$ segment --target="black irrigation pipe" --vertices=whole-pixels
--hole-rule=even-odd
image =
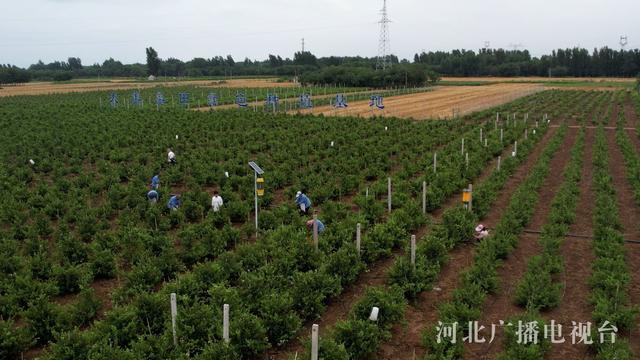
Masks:
[[[595,237],[587,235],[571,234],[566,234],[563,236],[573,238],[592,239]],[[523,233],[534,234],[538,235],[542,234],[542,231],[532,230],[524,230]],[[633,244],[637,244],[640,245],[640,240],[638,240],[624,239],[624,242]],[[442,223],[440,222],[432,222],[431,225],[442,225]]]
[[[570,234],[566,234],[563,236],[568,237],[575,238],[592,239],[595,237],[587,235]],[[543,233],[541,231],[531,230],[524,230],[524,233],[535,234],[539,234]],[[640,240],[634,240],[624,239],[624,242],[636,244],[640,244]]]

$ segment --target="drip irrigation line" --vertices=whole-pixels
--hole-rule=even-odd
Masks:
[[[594,239],[594,236],[575,234],[565,234],[564,236],[566,237],[575,238],[590,239]],[[524,230],[524,233],[535,234],[541,234],[542,232],[543,231],[531,230]],[[624,239],[624,242],[636,244],[640,244],[640,240]]]

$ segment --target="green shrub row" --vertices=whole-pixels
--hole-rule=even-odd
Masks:
[[[629,305],[628,287],[630,280],[629,270],[626,264],[624,242],[613,180],[609,170],[608,145],[603,129],[599,128],[596,135],[593,159],[594,169],[595,210],[594,217],[594,239],[593,243],[596,259],[592,266],[592,274],[590,281],[592,292],[590,300],[594,307],[593,316],[596,329],[607,322],[617,327],[619,331],[629,330],[635,326],[634,321],[637,314],[637,309]],[[616,343],[602,343],[594,341],[594,345],[598,359],[631,359],[632,355],[628,343],[618,337]],[[594,330],[594,339],[598,336]]]
[[[441,305],[439,309],[439,320],[446,324],[458,323],[463,325],[459,327],[460,339],[465,325],[480,318],[482,307],[488,294],[495,292],[498,287],[497,269],[501,261],[506,258],[513,248],[517,245],[518,237],[530,219],[532,215],[538,200],[538,191],[550,173],[549,165],[555,153],[563,143],[567,130],[564,125],[552,138],[526,180],[515,191],[500,221],[495,228],[492,235],[479,244],[473,265],[461,275],[462,280],[459,288],[453,292],[453,300]],[[437,331],[435,327],[424,332],[423,341],[429,352],[427,359],[457,359],[463,357],[463,347],[461,342],[454,343],[447,341],[437,342],[435,335]]]

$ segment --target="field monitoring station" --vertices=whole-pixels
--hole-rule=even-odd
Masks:
[[[213,10],[201,0],[189,0],[184,8],[164,2],[128,5],[132,14],[148,11],[150,20],[172,15],[166,25],[118,13],[108,4],[36,0],[34,5],[8,2],[0,19],[0,95],[0,337],[0,359],[200,359],[312,360],[383,359],[640,359],[640,71],[639,28],[630,15],[607,16],[623,6],[638,15],[640,4],[624,0],[578,7],[590,24],[606,20],[598,32],[570,15],[574,0],[539,4],[556,8],[558,13],[540,15],[524,3],[522,15],[503,5],[492,10],[505,24],[477,26],[478,3],[464,0],[459,5],[392,1],[296,4],[279,7],[250,1]],[[423,18],[432,10],[438,13],[439,34]],[[287,15],[265,32],[264,19]],[[448,37],[451,23],[465,36]],[[61,22],[74,27],[74,34],[59,31]],[[505,28],[518,28],[516,42]],[[127,30],[136,21],[135,39]]]

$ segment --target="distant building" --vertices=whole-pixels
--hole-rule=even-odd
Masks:
[[[148,78],[149,81],[154,81],[156,80],[156,76],[152,75],[151,74]]]

